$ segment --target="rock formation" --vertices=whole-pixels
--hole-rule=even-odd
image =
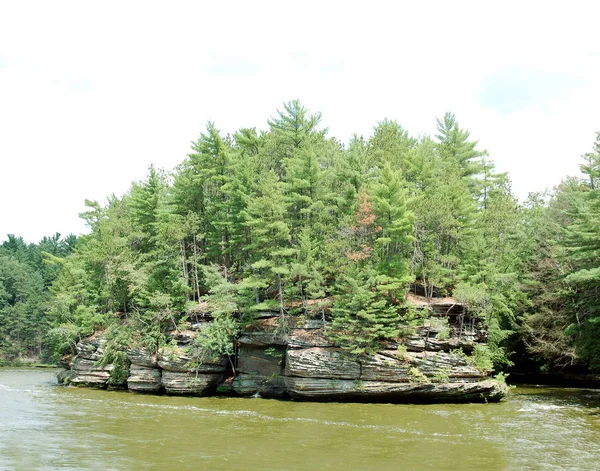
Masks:
[[[486,333],[479,320],[468,316],[462,306],[450,297],[432,302],[419,296],[409,294],[409,302],[428,313],[422,325],[405,335],[399,343],[391,343],[376,354],[356,356],[342,349],[329,340],[322,320],[292,318],[286,331],[279,329],[279,316],[265,312],[238,337],[236,358],[195,359],[190,356],[189,347],[201,325],[192,327],[189,331],[172,333],[173,346],[161,349],[156,355],[133,349],[128,351],[129,373],[126,385],[131,391],[142,392],[193,395],[203,395],[224,392],[240,395],[315,401],[424,402],[497,401],[506,395],[506,385],[490,378],[491,371],[476,367],[468,355],[477,344],[486,343]],[[103,353],[103,339],[91,338],[78,343],[76,357],[70,363],[70,370],[59,374],[59,381],[67,384],[97,387],[107,387],[113,365],[98,366]]]

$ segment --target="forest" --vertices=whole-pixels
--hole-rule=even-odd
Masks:
[[[437,120],[437,134],[414,137],[396,121],[384,120],[376,124],[370,137],[353,136],[347,144],[329,136],[321,117],[296,100],[285,103],[268,121],[264,131],[246,127],[226,136],[211,121],[191,147],[190,153],[172,173],[150,166],[145,180],[134,182],[123,197],[110,196],[105,203],[86,201],[87,211],[81,214],[91,231],[79,237],[56,234],[32,245],[12,234],[0,247],[0,365],[38,356],[50,363],[73,349],[78,340],[102,330],[110,342],[105,361],[114,363],[125,346],[136,345],[155,352],[168,341],[167,331],[181,328],[198,317],[210,315],[214,321],[197,336],[194,347],[200,355],[232,354],[233,340],[258,311],[277,311],[282,332],[292,316],[324,319],[329,337],[356,356],[376,351],[386,341],[400,337],[418,322],[419,313],[405,302],[407,292],[416,286],[428,296],[451,295],[484,321],[490,334],[486,354],[499,372],[516,364],[540,372],[600,371],[600,183],[600,131],[581,162],[581,177],[568,177],[551,191],[531,194],[521,203],[512,192],[509,175],[497,172],[491,158],[449,112]]]

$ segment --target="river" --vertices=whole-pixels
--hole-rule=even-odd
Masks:
[[[509,399],[497,404],[423,405],[304,403],[257,399],[219,398],[194,398],[140,395],[123,392],[57,387],[54,370],[0,369],[0,470],[163,470],[167,469],[230,470],[403,470],[437,469],[460,470],[549,469],[600,469],[600,390],[557,389],[544,387],[515,389]]]

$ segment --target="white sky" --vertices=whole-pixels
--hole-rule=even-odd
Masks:
[[[84,210],[84,198],[104,201],[109,193],[123,194],[133,180],[144,179],[149,163],[169,169],[182,161],[208,120],[214,120],[224,134],[242,127],[263,127],[284,101],[298,98],[313,111],[321,111],[332,135],[345,142],[353,132],[368,136],[376,122],[386,118],[398,120],[411,134],[435,133],[436,119],[449,110],[491,156],[500,171],[509,171],[518,197],[555,185],[566,175],[577,175],[581,155],[590,150],[600,125],[600,45],[597,22],[600,17],[600,2],[504,1],[357,1],[169,1],[0,1],[0,240],[12,232],[33,243],[45,235],[85,231],[78,213]]]

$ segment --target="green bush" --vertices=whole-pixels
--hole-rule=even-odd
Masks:
[[[409,381],[412,383],[426,383],[430,382],[426,375],[420,370],[416,367],[411,367],[408,372],[409,378],[410,376]]]
[[[484,345],[476,344],[473,350],[472,354],[468,359],[471,364],[477,368],[482,371],[491,371],[494,365],[492,359],[492,354],[489,348]]]

